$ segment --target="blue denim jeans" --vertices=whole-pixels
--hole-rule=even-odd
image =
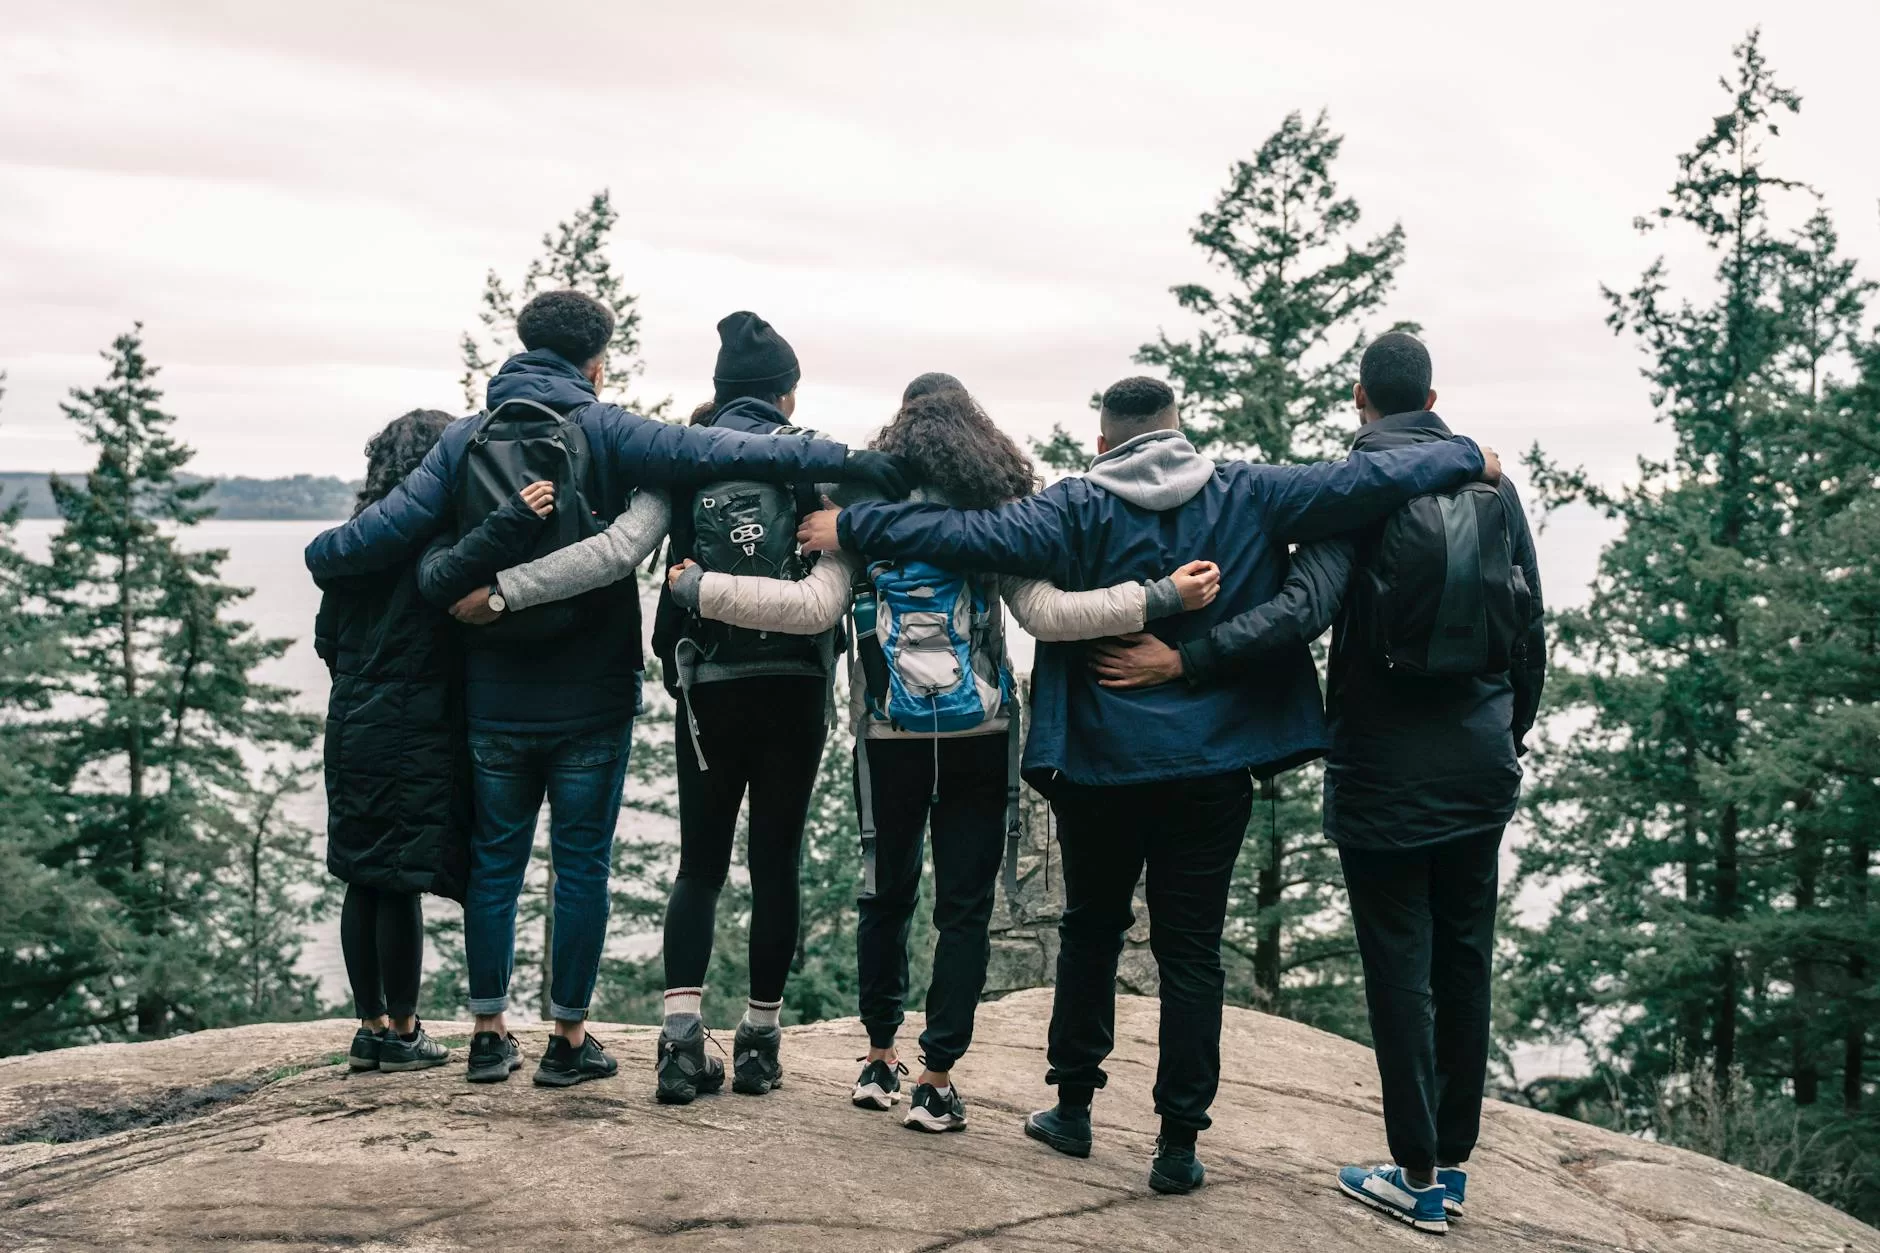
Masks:
[[[597,975],[610,912],[609,881],[611,850],[630,755],[632,719],[623,726],[588,732],[470,732],[476,810],[465,913],[465,944],[471,1013],[488,1016],[506,1011],[514,962],[515,919],[543,799],[550,808],[550,847],[555,876],[549,1012],[557,1021],[580,1021],[586,1018]]]

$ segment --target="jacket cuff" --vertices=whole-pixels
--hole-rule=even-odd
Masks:
[[[686,569],[671,586],[673,601],[688,612],[697,615],[700,610],[702,581],[707,571],[701,566],[695,564]]]
[[[1191,686],[1200,686],[1213,680],[1219,667],[1218,651],[1208,636],[1181,642],[1176,648],[1182,661],[1184,682]]]
[[[1172,576],[1166,576],[1160,579],[1145,582],[1145,623],[1185,612],[1184,606],[1179,592],[1174,585]]]

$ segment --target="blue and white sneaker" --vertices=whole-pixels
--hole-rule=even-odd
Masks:
[[[1452,1221],[1463,1217],[1467,1176],[1466,1171],[1460,1168],[1445,1168],[1439,1167],[1436,1172],[1436,1179],[1445,1189],[1444,1207],[1448,1218]]]
[[[1356,1166],[1343,1167],[1338,1173],[1339,1188],[1347,1195],[1418,1230],[1440,1235],[1447,1234],[1448,1223],[1445,1209],[1446,1189],[1440,1182],[1420,1189],[1411,1185],[1401,1167],[1387,1165],[1368,1169]]]

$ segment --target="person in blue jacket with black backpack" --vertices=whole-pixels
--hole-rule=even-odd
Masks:
[[[611,851],[642,667],[638,600],[630,591],[600,597],[576,639],[487,647],[468,647],[466,698],[477,809],[472,840],[465,945],[475,1030],[469,1052],[469,1079],[503,1081],[521,1062],[505,1019],[513,961],[515,911],[541,802],[548,799],[556,876],[549,998],[555,1033],[534,1077],[539,1085],[562,1086],[612,1075],[618,1066],[584,1030],[605,936]],[[577,291],[538,294],[520,312],[516,329],[525,351],[507,360],[488,384],[488,416],[516,409],[568,423],[586,449],[578,482],[559,485],[557,508],[601,524],[625,514],[637,488],[693,485],[727,477],[783,483],[860,479],[899,497],[908,486],[893,457],[802,436],[772,437],[653,422],[596,399],[615,319],[605,304]],[[306,565],[318,581],[371,573],[415,561],[436,536],[451,534],[483,469],[473,443],[489,426],[480,414],[451,424],[417,468],[385,497],[308,544]],[[499,620],[506,607],[498,590],[485,585],[459,602],[455,613],[468,622]],[[431,590],[440,597],[459,590],[440,577]]]
[[[1116,967],[1132,916],[1133,889],[1144,871],[1162,1009],[1155,1101],[1162,1122],[1149,1184],[1165,1194],[1193,1191],[1205,1178],[1194,1148],[1219,1082],[1219,1043],[1224,982],[1220,945],[1233,869],[1252,809],[1252,776],[1268,776],[1324,752],[1325,732],[1316,670],[1303,643],[1247,677],[1199,689],[1172,685],[1136,691],[1101,688],[1077,643],[1041,643],[1033,671],[1032,730],[1023,754],[1026,778],[1050,799],[1057,821],[1066,896],[1047,1058],[1059,1103],[1026,1119],[1026,1134],[1074,1157],[1091,1152],[1091,1097],[1107,1080],[1102,1064],[1113,1046]],[[1286,544],[1350,531],[1423,494],[1500,473],[1492,454],[1461,438],[1314,466],[1217,462],[1199,454],[1181,433],[1174,394],[1161,381],[1137,377],[1112,385],[1101,398],[1099,454],[1088,473],[996,510],[956,511],[932,505],[865,503],[814,515],[798,535],[804,546],[1046,578],[1068,591],[1156,576],[1190,557],[1211,560],[1220,568],[1221,595],[1206,609],[1156,622],[1152,633],[1171,644],[1193,639],[1275,595],[1285,575]]]
[[[1478,1136],[1490,1041],[1492,960],[1501,839],[1518,801],[1525,740],[1537,717],[1547,663],[1541,583],[1533,538],[1514,486],[1504,478],[1495,487],[1423,498],[1385,522],[1301,548],[1277,597],[1173,648],[1144,634],[1098,648],[1092,670],[1107,688],[1132,689],[1179,681],[1197,687],[1236,682],[1281,653],[1311,642],[1333,625],[1325,709],[1331,735],[1324,780],[1324,832],[1339,849],[1361,955],[1392,1165],[1342,1168],[1337,1183],[1349,1196],[1420,1229],[1439,1233],[1464,1212],[1468,1161]],[[1361,420],[1354,451],[1428,446],[1452,437],[1436,412],[1429,352],[1416,337],[1393,331],[1366,347],[1353,400]]]

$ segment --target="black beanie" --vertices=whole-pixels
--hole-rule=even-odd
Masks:
[[[800,376],[797,358],[791,347],[768,322],[750,311],[739,311],[725,317],[716,325],[721,343],[712,378],[719,397],[725,399],[740,395],[782,396],[794,388]]]

